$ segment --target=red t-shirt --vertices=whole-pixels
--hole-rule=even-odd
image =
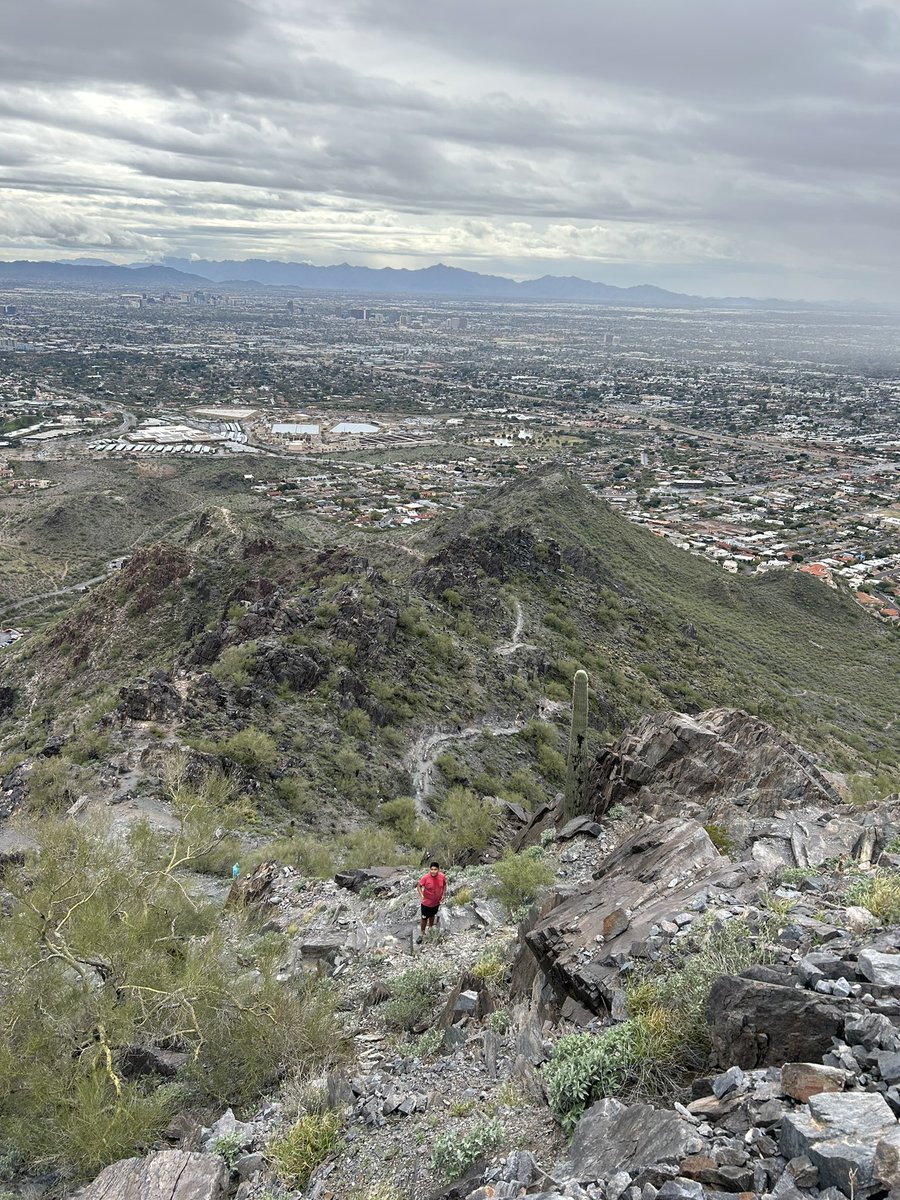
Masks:
[[[422,891],[422,903],[429,907],[439,906],[443,897],[446,885],[445,875],[439,871],[434,877],[429,872],[422,876],[418,883]]]

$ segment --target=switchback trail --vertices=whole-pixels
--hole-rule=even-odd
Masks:
[[[434,788],[435,759],[452,743],[471,740],[486,733],[496,736],[510,736],[520,732],[526,725],[520,713],[512,722],[495,722],[485,719],[472,725],[455,729],[435,728],[423,731],[410,748],[404,761],[412,781],[412,789],[418,816],[425,819],[431,814],[428,799]],[[522,648],[534,648],[521,640],[524,623],[524,613],[520,602],[515,600],[515,621],[510,640],[496,645],[495,651],[498,655],[507,656]]]

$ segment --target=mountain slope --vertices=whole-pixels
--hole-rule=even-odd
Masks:
[[[236,770],[257,811],[276,823],[294,813],[310,831],[346,834],[376,818],[384,800],[412,793],[423,813],[456,782],[481,793],[537,802],[560,787],[572,675],[583,666],[592,679],[592,745],[609,739],[645,712],[731,706],[747,709],[797,737],[827,770],[896,772],[900,757],[900,683],[895,632],[866,618],[851,602],[799,574],[736,579],[631,525],[563,472],[553,471],[516,482],[423,532],[400,554],[393,540],[375,535],[344,546],[314,544],[296,529],[209,509],[172,528],[169,544],[145,547],[87,597],[10,653],[0,750],[32,755],[50,737],[63,739],[78,762],[106,727],[103,754],[92,754],[101,774],[104,754],[128,754],[144,789],[152,792],[162,753],[187,744]],[[247,762],[233,740],[258,741]],[[133,762],[134,729],[142,752]]]

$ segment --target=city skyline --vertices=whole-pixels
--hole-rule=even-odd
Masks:
[[[150,10],[131,10],[107,0],[11,0],[0,61],[7,82],[0,139],[0,259],[95,256],[122,263],[174,257],[251,258],[416,268],[436,262],[516,278],[570,274],[623,287],[643,283],[706,296],[900,300],[900,247],[895,198],[900,161],[896,116],[900,91],[900,3],[802,0],[791,5],[649,0],[611,7],[566,0],[549,13],[500,1],[425,8],[404,0],[354,0],[335,11],[316,0],[290,6],[280,0],[196,0],[188,7],[161,0]]]

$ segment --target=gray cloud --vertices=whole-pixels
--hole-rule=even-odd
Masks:
[[[858,292],[900,298],[896,199],[900,178],[900,0],[628,0],[558,0],[552,7],[507,0],[458,0],[452,7],[404,0],[349,0],[340,7],[309,0],[160,0],[140,7],[113,0],[6,0],[0,58],[0,255],[93,246],[126,260],[136,252],[288,257],[416,265],[437,259],[524,274],[566,269],[618,283],[645,279],[716,292],[737,278],[751,291],[814,296]]]

